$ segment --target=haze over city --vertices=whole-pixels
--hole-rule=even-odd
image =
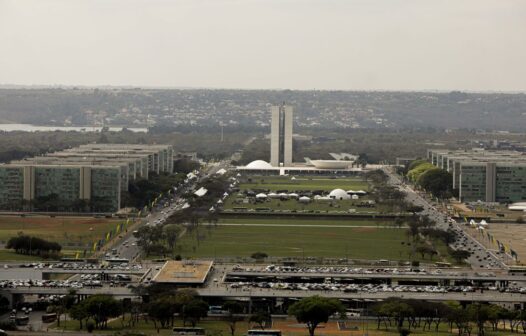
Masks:
[[[374,1],[252,0],[177,1],[151,0],[80,1],[76,0],[0,0],[0,83],[27,85],[105,85],[213,88],[361,90],[432,90],[521,91],[526,90],[526,45],[524,41],[526,30],[526,3],[520,0],[456,1],[424,1],[410,0]]]
[[[308,336],[507,336],[526,333],[526,0],[0,0],[0,336],[19,335]]]

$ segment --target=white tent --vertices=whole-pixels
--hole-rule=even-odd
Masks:
[[[296,179],[293,175],[291,178],[291,180],[295,180]]]
[[[303,203],[307,203],[311,201],[311,199],[310,198],[306,196],[303,196],[299,198],[299,202]]]
[[[355,200],[359,199],[359,196],[355,194],[354,193],[351,197],[351,199]]]
[[[361,190],[359,190],[355,192],[356,194],[361,195],[366,195],[367,193],[368,192]]]
[[[259,199],[266,199],[267,197],[267,195],[263,193],[260,193],[256,195],[256,198]]]
[[[345,200],[350,199],[350,196],[342,189],[334,189],[329,193],[329,197],[332,199],[339,200]]]
[[[219,175],[224,175],[227,171],[223,168],[220,169],[215,173]]]
[[[280,193],[279,196],[281,198],[289,198],[289,195],[285,193]]]
[[[223,204],[223,201],[222,200],[218,200],[217,203],[218,204]]]
[[[202,187],[193,193],[197,196],[200,197],[204,196],[207,192],[208,190],[206,188]]]
[[[479,225],[484,226],[488,226],[488,224],[485,220],[481,220],[481,223],[480,221]]]
[[[294,198],[298,198],[299,196],[299,195],[295,193],[292,193],[288,194],[289,197]]]
[[[277,198],[281,197],[277,194],[272,192],[268,194],[268,197],[271,198]]]

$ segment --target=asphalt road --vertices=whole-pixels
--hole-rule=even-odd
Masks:
[[[157,206],[152,212],[142,219],[140,224],[136,228],[150,223],[150,225],[161,225],[172,215],[183,208],[185,201],[176,194],[173,198],[175,200],[165,200],[158,202],[161,204],[169,203],[167,206]],[[123,235],[123,238],[113,245],[113,249],[116,249],[116,256],[133,261],[140,259],[140,249],[137,245],[137,238],[132,235],[134,234],[130,231]],[[190,181],[185,185],[181,186],[176,186],[179,188],[178,193],[181,193],[182,190],[190,190],[197,186],[203,180],[213,175],[222,168],[227,169],[229,164],[228,160],[224,160],[207,166],[201,172],[197,179]]]
[[[427,200],[409,186],[403,184],[399,177],[388,169],[383,169],[389,175],[389,183],[397,186],[406,193],[406,199],[414,204],[424,208],[421,214],[426,215],[437,223],[437,228],[447,230],[449,226],[458,233],[460,237],[459,243],[463,249],[470,249],[472,254],[467,260],[473,268],[477,270],[490,269],[504,269],[507,267],[503,262],[494,252],[487,249],[473,237],[468,234],[456,223],[449,223],[447,214],[443,213],[435,207]]]

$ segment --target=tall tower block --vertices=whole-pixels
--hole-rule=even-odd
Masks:
[[[271,106],[271,147],[270,164],[275,167],[279,167],[281,163],[284,166],[292,166],[292,150],[293,118],[293,106],[281,105],[280,106]]]
[[[288,167],[292,165],[292,148],[293,126],[293,106],[284,106],[284,128],[284,156],[283,160],[284,166]]]
[[[271,135],[270,164],[275,167],[279,167],[280,157],[280,106],[271,106]]]

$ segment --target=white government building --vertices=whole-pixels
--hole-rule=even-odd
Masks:
[[[268,175],[309,174],[331,175],[332,174],[351,175],[359,173],[366,170],[379,168],[378,167],[369,165],[364,169],[355,163],[358,156],[346,153],[330,153],[334,160],[311,160],[305,157],[305,162],[301,163],[293,162],[293,114],[294,110],[292,106],[283,104],[271,107],[270,162],[262,160],[256,160],[245,166],[237,167],[237,170],[243,172]]]

